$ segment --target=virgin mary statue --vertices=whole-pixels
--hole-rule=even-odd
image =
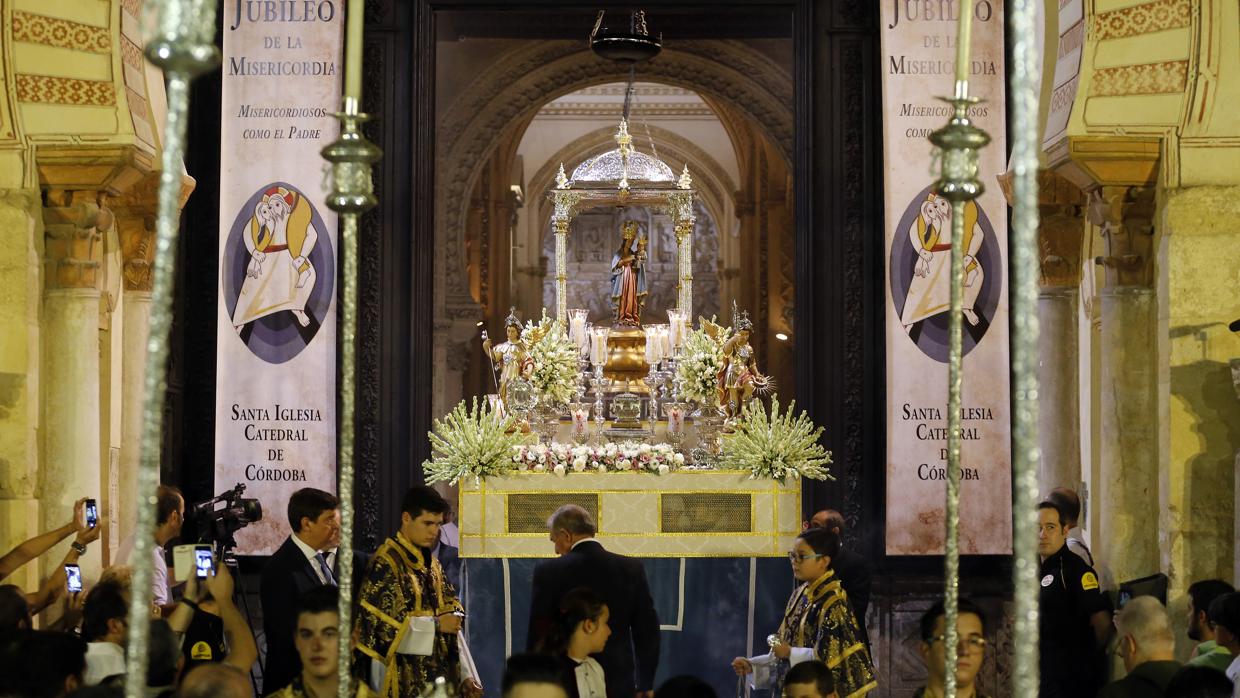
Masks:
[[[644,245],[640,243],[635,244],[637,229],[637,222],[629,220],[622,224],[622,244],[613,256],[611,268],[611,293],[616,314],[615,325],[620,326],[640,327],[640,312],[648,292],[645,275]]]

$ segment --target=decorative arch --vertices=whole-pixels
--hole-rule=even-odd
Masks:
[[[476,315],[465,281],[463,222],[477,175],[488,154],[512,123],[532,116],[547,101],[588,86],[626,80],[629,75],[620,65],[601,60],[582,48],[578,41],[552,41],[518,49],[498,57],[446,111],[439,121],[437,159],[440,164],[436,196],[436,303],[443,319]],[[749,117],[759,130],[765,133],[790,162],[794,135],[792,82],[788,70],[739,41],[682,41],[643,68],[642,79],[684,87],[710,97]]]
[[[714,157],[681,135],[657,126],[649,126],[650,133],[655,138],[660,149],[659,157],[678,173],[688,163],[697,190],[707,210],[719,225],[723,224],[725,214],[730,211],[736,184]],[[615,127],[607,126],[585,134],[570,142],[557,151],[540,167],[526,184],[528,196],[537,197],[537,205],[531,207],[536,213],[536,221],[544,229],[550,220],[552,203],[541,194],[550,189],[559,166],[562,162],[567,172],[587,157],[614,147]]]

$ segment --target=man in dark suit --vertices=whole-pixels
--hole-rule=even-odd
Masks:
[[[327,492],[312,488],[305,488],[293,493],[288,505],[288,517],[293,533],[270,558],[262,570],[260,588],[267,653],[263,676],[264,693],[277,690],[290,683],[301,671],[300,660],[293,641],[296,627],[296,609],[299,597],[307,591],[325,585],[336,586],[335,574],[323,551],[334,546],[339,537],[338,498]]]
[[[872,568],[868,560],[856,552],[846,547],[841,543],[839,554],[831,560],[831,567],[839,578],[858,623],[862,641],[869,647],[869,640],[866,625],[866,613],[870,599]],[[841,513],[832,509],[817,511],[804,528],[823,528],[833,531],[841,540],[845,527],[844,519]]]
[[[529,650],[536,651],[544,638],[556,624],[560,601],[567,592],[579,587],[589,588],[605,602],[609,610],[610,637],[603,651],[594,658],[603,666],[608,694],[611,698],[652,697],[660,646],[659,623],[642,563],[638,560],[606,551],[593,537],[596,531],[595,524],[587,511],[577,505],[564,505],[549,519],[550,539],[560,557],[539,563],[535,568],[527,644]]]

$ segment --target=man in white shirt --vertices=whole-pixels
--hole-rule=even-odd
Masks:
[[[113,582],[102,582],[93,588],[86,597],[83,609],[82,639],[87,642],[86,671],[83,678],[86,685],[123,680],[125,669],[125,648],[128,632],[128,603],[121,586]]]
[[[184,520],[185,502],[181,493],[176,487],[161,485],[157,491],[157,525],[154,536],[155,544],[152,553],[152,569],[153,603],[160,608],[164,615],[170,614],[175,608],[170,592],[170,576],[165,554],[165,546],[172,540],[180,536]]]

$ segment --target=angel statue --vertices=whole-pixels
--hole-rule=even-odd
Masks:
[[[717,376],[719,396],[719,404],[729,423],[737,419],[756,391],[767,392],[772,386],[771,380],[758,371],[755,353],[749,341],[753,326],[747,312],[737,313],[734,302],[735,333],[722,345],[722,364]]]
[[[483,348],[492,362],[492,370],[498,372],[498,392],[501,400],[506,402],[508,386],[513,379],[522,378],[528,380],[533,370],[534,364],[527,347],[521,336],[521,324],[513,307],[505,320],[505,325],[507,340],[494,347],[484,331],[483,336]]]
[[[611,295],[615,310],[615,325],[620,326],[640,327],[640,314],[648,292],[645,275],[646,239],[638,243],[635,251],[634,246],[638,225],[636,221],[630,220],[621,224],[622,242],[619,248],[613,256],[611,278]]]

